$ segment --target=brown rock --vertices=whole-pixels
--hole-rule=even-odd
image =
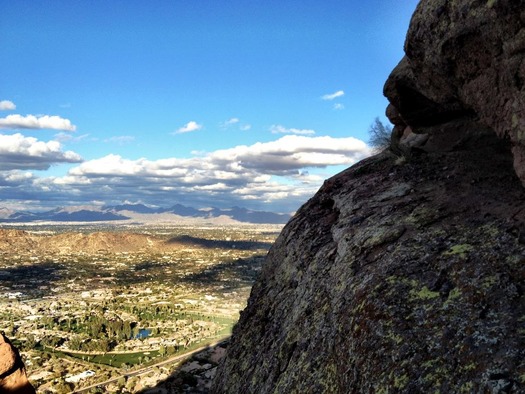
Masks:
[[[35,392],[33,387],[29,382],[27,378],[24,364],[16,348],[13,347],[8,338],[3,335],[0,335],[0,393],[13,394],[34,394]]]
[[[5,374],[14,368],[16,361],[16,354],[13,349],[11,345],[5,341],[3,337],[0,337],[0,375]]]
[[[525,142],[525,44],[524,1],[498,0],[460,0],[452,2],[445,0],[425,0],[420,2],[412,19],[405,44],[406,56],[392,73],[385,85],[384,93],[398,110],[404,121],[418,133],[420,127],[432,126],[470,115],[491,128],[501,137],[511,139],[515,154],[514,166],[521,180],[525,182],[525,165],[522,152]]]
[[[401,126],[405,127],[406,125],[405,121],[400,116],[399,112],[395,106],[391,104],[390,103],[387,107],[386,111],[386,115],[390,121],[390,122],[396,126]]]

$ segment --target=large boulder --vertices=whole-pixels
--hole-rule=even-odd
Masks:
[[[390,76],[385,86],[385,94],[407,124],[411,126],[414,132],[428,132],[421,128],[444,123],[465,116],[474,116],[495,131],[500,138],[511,139],[514,156],[514,167],[521,180],[525,181],[525,0],[423,0],[419,4],[412,18],[405,44],[406,55]]]
[[[326,181],[317,194],[301,208],[283,230],[269,254],[233,335],[227,355],[220,365],[211,391],[215,393],[525,393],[525,190],[521,184],[525,179],[525,100],[524,96],[525,2],[506,0],[421,0],[411,23],[405,47],[406,55],[384,86],[391,104],[386,112],[395,125],[392,149],[365,160]]]
[[[404,163],[386,153],[367,159],[327,181],[313,199],[303,206],[283,231],[270,252],[234,332],[227,356],[214,382],[214,393],[328,393],[525,392],[525,192],[513,170],[508,143],[490,133],[481,138],[475,138],[448,152],[419,154]]]
[[[13,394],[34,394],[35,392],[33,387],[29,382],[26,375],[25,367],[18,351],[15,347],[13,347],[9,339],[2,334],[0,334],[0,393]]]

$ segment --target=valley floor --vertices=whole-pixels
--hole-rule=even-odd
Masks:
[[[278,233],[278,228],[193,228],[149,229],[139,234],[98,232],[96,239],[88,232],[83,237],[69,232],[59,234],[52,228],[38,232],[11,230],[0,230],[0,327],[22,351],[29,378],[40,393],[60,393],[82,390],[108,381],[114,392],[135,392],[169,378],[178,369],[179,357],[211,343],[216,343],[228,336],[247,300],[252,284],[260,269],[264,256]],[[155,247],[135,248],[141,237],[146,237]],[[47,242],[54,237],[53,246],[44,251],[35,246]],[[128,251],[122,249],[123,239],[130,239]],[[213,369],[214,364],[206,363],[206,371]],[[84,240],[82,246],[78,246],[79,238]],[[92,241],[85,243],[86,236]]]

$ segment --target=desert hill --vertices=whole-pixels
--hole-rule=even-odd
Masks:
[[[217,247],[217,241],[210,241],[206,244],[202,244],[202,240],[181,238],[169,238],[158,236],[125,232],[92,232],[88,233],[70,232],[51,235],[34,234],[28,231],[9,229],[0,229],[0,252],[12,254],[21,253],[31,253],[35,255],[60,254],[93,254],[98,252],[113,253],[120,253],[149,252],[154,253],[191,247]],[[227,246],[234,247],[233,243],[225,241]]]

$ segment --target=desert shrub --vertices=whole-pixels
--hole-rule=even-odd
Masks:
[[[369,135],[369,143],[377,152],[387,149],[390,145],[392,129],[390,125],[384,125],[377,116],[374,121],[371,125],[368,131]]]

